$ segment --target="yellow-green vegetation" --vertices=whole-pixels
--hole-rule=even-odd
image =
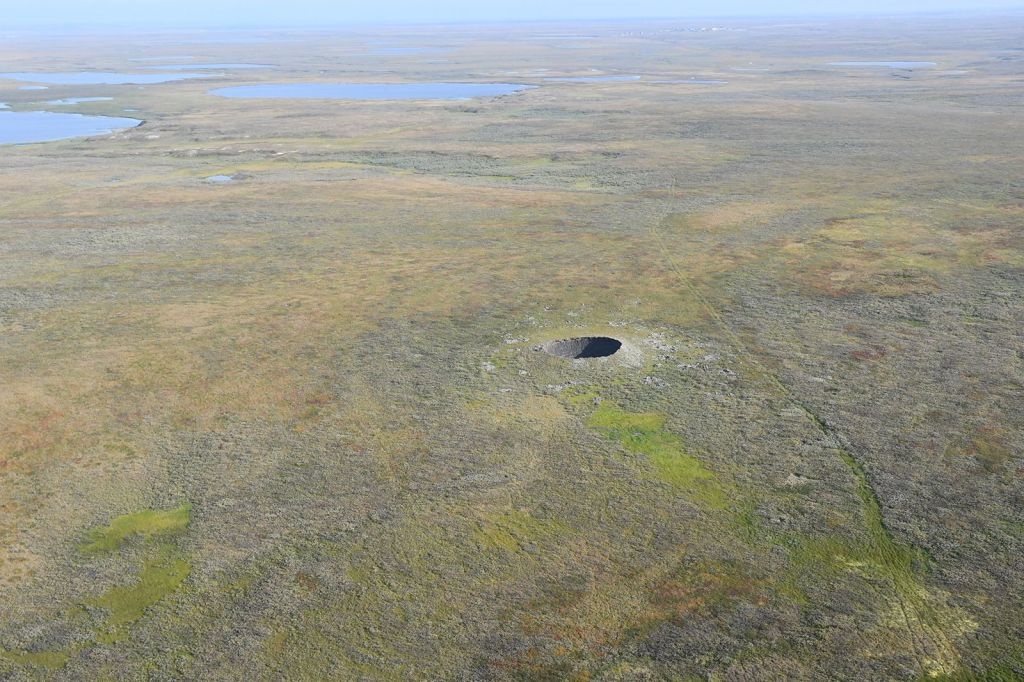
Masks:
[[[192,504],[187,502],[176,508],[168,510],[147,509],[116,517],[108,525],[92,529],[89,533],[89,541],[78,546],[86,556],[112,552],[120,548],[130,537],[138,535],[144,539],[144,558],[135,583],[111,587],[101,594],[84,600],[84,604],[106,610],[105,624],[96,635],[97,641],[104,643],[113,643],[127,636],[129,626],[143,616],[146,610],[177,590],[190,573],[191,566],[171,539],[186,530],[191,520]]]
[[[87,600],[86,604],[106,609],[110,612],[104,630],[100,637],[101,641],[112,641],[123,634],[124,627],[139,619],[146,610],[177,589],[188,576],[191,570],[188,562],[184,560],[173,546],[164,545],[159,547],[153,557],[146,559],[139,573],[137,583],[112,587],[100,596]]]
[[[0,658],[20,666],[35,667],[44,668],[50,670],[55,670],[63,667],[66,663],[69,656],[66,652],[58,651],[42,651],[38,652],[16,651],[8,651],[0,648]]]
[[[933,593],[926,584],[925,577],[931,558],[918,548],[896,539],[886,526],[878,498],[870,484],[862,464],[844,447],[838,447],[837,453],[853,476],[857,495],[860,499],[867,538],[865,543],[847,543],[828,540],[801,544],[795,554],[796,566],[807,565],[809,559],[827,566],[838,560],[847,568],[864,572],[887,582],[891,591],[895,619],[913,633],[916,641],[914,654],[920,666],[928,675],[952,674],[961,668],[959,652],[953,642],[955,637],[970,631],[976,626],[961,610],[947,604],[944,595]],[[825,435],[831,435],[830,427],[804,406],[809,417]]]
[[[1019,653],[1007,657],[994,665],[977,672],[970,670],[963,670],[948,674],[932,675],[926,675],[921,678],[921,682],[932,680],[936,682],[1020,682],[1024,677],[1024,655]]]
[[[624,411],[609,400],[603,400],[598,407],[587,419],[587,424],[608,438],[616,441],[629,451],[646,456],[650,462],[658,479],[688,493],[695,499],[713,508],[724,508],[728,502],[725,488],[714,472],[706,468],[699,459],[687,453],[682,438],[664,429],[666,416],[658,413],[635,413]]]
[[[681,282],[706,310],[709,318],[748,356],[746,365],[751,373],[763,378],[787,401],[811,422],[825,439],[833,444],[834,450],[853,478],[867,537],[865,541],[835,538],[813,539],[800,536],[786,538],[765,531],[760,540],[789,544],[791,563],[788,574],[778,586],[781,593],[799,600],[806,596],[789,579],[838,570],[856,571],[886,583],[893,613],[888,620],[908,632],[913,642],[912,654],[920,668],[932,676],[959,671],[961,662],[954,638],[972,630],[977,625],[961,611],[945,604],[945,595],[931,592],[923,579],[930,557],[910,544],[896,540],[885,524],[878,498],[869,481],[863,465],[848,449],[837,444],[838,438],[833,429],[795,395],[793,390],[751,352],[744,340],[735,333],[705,294],[706,290],[673,261]],[[746,538],[756,542],[757,525],[743,508],[734,523]],[[880,359],[886,355],[884,348],[875,347],[867,351],[859,349],[850,353],[850,357],[863,361]],[[844,221],[830,220],[824,234],[842,242],[852,238],[849,233],[833,226]],[[897,239],[908,239],[906,225],[902,231],[883,220],[875,225]],[[915,292],[905,287],[895,291],[882,287],[872,292],[880,296],[896,296]],[[819,248],[808,252],[810,259],[827,258],[827,249]],[[851,293],[852,289],[836,289],[829,283],[824,290],[831,295]],[[866,255],[865,260],[875,265],[879,258]],[[829,282],[845,281],[846,277],[835,277],[833,272]],[[871,269],[864,276],[870,280],[877,272]],[[862,220],[860,215],[849,220]],[[984,462],[992,459],[979,456]]]
[[[1024,678],[1024,652],[1019,643],[1008,646],[1008,651],[995,657],[996,661],[977,670],[967,669],[961,669],[951,673],[927,674],[921,676],[919,682],[933,681],[938,682],[1018,682]]]
[[[148,540],[160,537],[170,536],[183,532],[190,522],[192,508],[190,503],[186,503],[172,510],[157,510],[149,509],[116,517],[108,526],[91,529],[88,534],[88,540],[78,547],[85,555],[112,551],[118,548],[131,536],[138,535]]]
[[[116,517],[110,524],[92,529],[88,532],[89,540],[77,548],[86,556],[92,558],[119,550],[128,538],[137,535],[144,539],[144,560],[135,581],[130,584],[110,587],[100,595],[83,599],[82,605],[104,610],[104,624],[91,634],[97,643],[111,644],[127,638],[129,626],[143,616],[145,611],[179,588],[190,573],[191,567],[178,548],[170,541],[173,536],[186,530],[191,519],[192,504],[185,503],[175,509],[167,510],[148,509]],[[40,667],[53,670],[64,667],[84,645],[76,645],[68,649],[33,652],[0,650],[0,658],[18,665]],[[67,608],[66,618],[73,621],[87,622],[88,618],[81,606]]]
[[[520,551],[524,543],[535,543],[560,533],[564,533],[569,530],[563,523],[549,519],[538,519],[525,510],[511,509],[491,514],[481,521],[474,535],[478,543],[483,547],[489,549],[502,549],[513,552]]]
[[[945,455],[953,457],[974,457],[988,473],[1005,472],[1007,463],[1011,460],[1012,454],[1007,446],[1005,429],[995,424],[988,424],[977,429],[960,441],[952,443],[946,448]]]

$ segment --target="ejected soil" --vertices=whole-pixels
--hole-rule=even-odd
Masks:
[[[1024,206],[1024,65],[1018,17],[765,23],[464,27],[368,34],[280,33],[127,36],[4,40],[0,71],[133,71],[133,59],[188,54],[198,63],[273,65],[154,85],[53,85],[44,98],[111,97],[79,105],[98,116],[133,112],[146,126],[105,137],[1,148],[0,171],[0,680],[373,680],[1017,680],[1024,655]],[[228,86],[303,83],[504,82],[538,86],[500,97],[453,101],[232,100],[207,93]],[[536,350],[546,342],[597,337],[624,343],[612,356],[588,358],[590,341],[551,346],[572,360]],[[28,112],[41,97],[0,79],[0,102]],[[935,62],[929,69],[832,66],[884,60]]]

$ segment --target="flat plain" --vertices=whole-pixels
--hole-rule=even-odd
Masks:
[[[0,100],[16,112],[52,109],[45,101],[88,97],[59,111],[144,118],[143,126],[103,136],[0,148],[0,680],[1012,680],[1024,678],[1024,66],[1021,16],[416,28],[358,32],[276,32],[54,36],[11,34],[0,45],[0,72],[163,72],[147,64],[267,65],[206,71],[204,78],[143,85],[50,85],[42,92],[0,79]],[[216,87],[308,83],[495,82],[538,86],[508,95],[453,101],[231,99],[208,94]],[[608,359],[568,360],[537,350],[544,342],[589,334],[618,338],[624,348]],[[907,68],[846,62],[934,62]]]

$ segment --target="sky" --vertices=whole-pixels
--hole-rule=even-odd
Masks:
[[[602,19],[658,17],[668,18],[821,14],[936,12],[982,9],[1005,9],[1024,10],[1024,0],[552,0],[144,0],[0,0],[0,28],[79,26],[83,25],[230,26],[303,26],[378,23],[429,23],[512,20]]]

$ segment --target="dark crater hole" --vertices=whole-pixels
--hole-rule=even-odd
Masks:
[[[541,349],[552,355],[572,359],[606,357],[614,354],[622,347],[622,342],[616,339],[608,337],[579,337],[567,339],[550,341],[542,345]]]

